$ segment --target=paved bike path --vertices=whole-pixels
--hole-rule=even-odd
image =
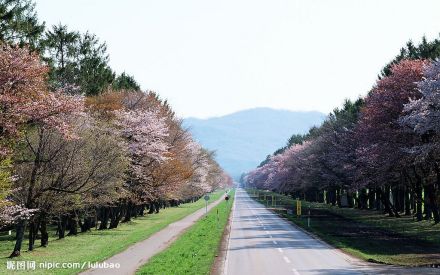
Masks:
[[[204,207],[176,222],[170,224],[165,228],[155,233],[148,238],[131,246],[124,251],[109,258],[103,262],[110,264],[119,264],[120,268],[115,269],[105,268],[97,268],[87,270],[79,274],[86,275],[109,275],[113,274],[118,275],[125,275],[134,274],[138,268],[147,263],[151,257],[167,248],[174,241],[187,229],[191,226],[198,220],[205,215],[205,207]],[[221,196],[221,198],[214,202],[208,205],[207,209],[208,211],[224,200],[224,196]]]

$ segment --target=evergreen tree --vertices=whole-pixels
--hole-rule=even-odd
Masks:
[[[66,25],[59,24],[52,27],[52,30],[46,32],[43,42],[43,46],[45,47],[45,61],[51,66],[50,79],[54,88],[65,88],[71,85],[74,86],[76,82],[75,77],[75,69],[77,65],[75,58],[80,39],[80,34],[77,32],[68,30]]]
[[[66,26],[61,24],[53,27],[51,31],[46,32],[43,45],[45,46],[45,59],[52,67],[50,78],[52,85],[56,88],[62,88],[71,93],[77,93],[85,95],[96,95],[101,93],[113,83],[115,76],[108,64],[109,60],[107,52],[107,47],[105,43],[101,43],[95,35],[88,33],[83,34],[73,31],[69,31]]]
[[[116,78],[112,85],[114,90],[133,90],[138,91],[140,90],[140,86],[134,78],[134,77],[123,72],[122,74],[121,74],[117,77]]]
[[[18,44],[20,45],[29,44],[31,48],[39,48],[39,40],[44,30],[44,23],[39,23],[35,9],[35,5],[32,0],[0,0],[0,41],[10,44]]]
[[[421,43],[416,46],[414,44],[412,41],[408,41],[405,47],[401,48],[400,53],[389,63],[383,68],[379,77],[380,78],[390,75],[392,66],[398,63],[404,59],[430,59],[434,60],[440,57],[440,34],[439,38],[433,40],[433,41],[428,42],[426,38],[427,37],[423,37]]]
[[[108,65],[109,59],[107,52],[107,47],[105,43],[101,43],[95,35],[88,32],[82,35],[78,48],[76,73],[78,78],[77,84],[79,85],[82,93],[88,96],[93,95],[98,95],[111,85],[115,78],[115,74]]]

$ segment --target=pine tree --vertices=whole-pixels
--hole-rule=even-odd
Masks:
[[[26,44],[30,45],[31,49],[39,48],[39,40],[44,30],[44,23],[39,23],[35,9],[35,5],[32,0],[0,0],[0,41],[10,44],[17,44],[22,46]]]
[[[112,85],[114,90],[133,90],[138,91],[140,90],[140,86],[136,81],[133,76],[129,75],[124,72],[117,77],[116,78]]]

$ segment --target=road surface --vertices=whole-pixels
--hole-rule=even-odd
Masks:
[[[227,275],[266,274],[285,275],[300,275],[318,274],[322,275],[339,274],[345,275],[366,274],[438,274],[438,269],[424,268],[413,269],[372,264],[364,262],[349,256],[313,237],[268,210],[261,204],[251,199],[243,189],[238,189],[236,193],[235,204],[233,208],[231,229],[223,274]]]

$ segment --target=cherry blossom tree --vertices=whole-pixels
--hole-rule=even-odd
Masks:
[[[64,95],[61,91],[53,93],[49,92],[47,87],[46,80],[48,70],[46,66],[41,63],[37,54],[29,51],[27,47],[21,48],[4,45],[0,48],[0,106],[1,110],[0,119],[0,154],[3,161],[13,152],[11,150],[12,144],[25,130],[37,127],[41,129],[55,129],[67,139],[74,138],[75,136],[68,123],[68,116],[72,113],[82,113],[83,99],[80,97],[72,97]],[[33,187],[36,184],[35,179],[36,174],[32,173],[28,193],[32,194]],[[30,210],[36,207],[29,201],[25,201],[24,206]],[[37,157],[36,162],[37,167],[42,160]],[[34,152],[39,152],[42,148],[36,147]],[[18,225],[22,227],[25,225],[21,221]],[[9,212],[8,206],[4,211]],[[14,256],[19,254],[19,249],[16,254],[13,253]],[[18,228],[17,232],[24,231]]]
[[[1,110],[0,119],[0,156],[2,163],[2,167],[3,182],[6,181],[9,166],[4,165],[12,153],[11,149],[14,141],[17,139],[26,127],[34,127],[37,125],[45,125],[45,127],[55,128],[68,138],[72,138],[73,134],[70,130],[65,115],[70,110],[77,112],[82,112],[82,98],[76,97],[66,97],[61,92],[51,93],[47,90],[46,79],[48,69],[45,65],[41,63],[37,54],[29,51],[28,47],[21,48],[2,45],[0,49],[0,106]],[[9,209],[3,209],[8,213]],[[25,207],[32,208],[27,205]]]
[[[160,117],[157,112],[145,110],[133,110],[128,111],[121,111],[118,115],[118,125],[121,129],[121,135],[125,138],[127,147],[129,152],[130,163],[129,172],[129,188],[135,193],[135,199],[141,202],[153,200],[155,191],[153,184],[153,167],[165,162],[168,158],[167,154],[169,149],[169,144],[165,141],[168,134],[168,129],[163,117]],[[127,215],[127,220],[130,218]]]
[[[76,90],[85,88],[68,84],[77,77],[74,71],[69,72],[70,80],[62,79],[68,76],[58,72],[56,80],[60,85],[48,83],[60,64],[50,69],[40,60],[39,55],[25,47],[0,46],[0,226],[16,226],[16,245],[10,257],[19,257],[26,228],[29,232],[29,251],[33,250],[37,235],[41,237],[41,243],[43,247],[48,245],[48,226],[50,221],[57,221],[59,238],[64,238],[65,230],[70,235],[76,235],[80,226],[82,232],[99,225],[100,229],[116,228],[122,219],[126,220],[143,212],[146,207],[155,212],[175,201],[195,200],[204,194],[219,188],[232,185],[232,180],[214,160],[214,154],[201,147],[182,126],[182,120],[176,117],[171,107],[154,92],[127,91],[120,87],[116,93],[111,87],[97,89],[100,93],[92,97],[74,96]],[[96,84],[89,74],[84,76],[91,83],[86,83],[91,90]],[[96,39],[91,35],[92,45]],[[106,66],[105,71],[111,73]]]
[[[426,193],[425,200],[425,204],[432,213],[436,223],[440,222],[438,202],[438,190],[440,186],[440,168],[439,163],[440,159],[438,158],[440,151],[440,60],[436,60],[432,64],[425,67],[424,74],[424,79],[418,82],[418,88],[421,94],[421,98],[412,100],[404,106],[404,113],[400,119],[400,124],[405,127],[410,129],[410,133],[415,133],[419,138],[419,142],[411,145],[407,146],[407,152],[411,155],[411,160],[415,167],[420,168],[416,170],[425,173],[425,189]]]
[[[30,53],[28,49],[1,45],[0,50],[0,106],[1,110],[0,119],[0,141],[1,143],[0,152],[4,157],[8,151],[8,139],[17,135],[20,127],[33,120],[44,115],[40,111],[44,106],[44,100],[48,95],[46,89],[45,79],[48,69],[40,61],[37,53]]]
[[[68,139],[55,128],[49,128],[45,125],[37,126],[25,132],[24,137],[20,143],[21,150],[17,151],[14,158],[15,164],[14,171],[18,178],[14,185],[20,191],[11,193],[16,204],[22,204],[31,209],[39,209],[38,214],[29,221],[29,251],[32,251],[38,230],[41,231],[42,246],[47,246],[48,241],[47,224],[50,219],[59,219],[58,233],[60,238],[64,237],[65,228],[62,223],[61,215],[66,217],[70,226],[69,234],[73,235],[77,234],[78,220],[78,211],[82,210],[92,196],[96,198],[95,205],[100,197],[110,193],[117,188],[122,188],[125,169],[125,154],[115,136],[88,116],[83,115],[79,117],[71,117],[70,128],[74,131],[76,138]],[[20,251],[19,247],[15,248],[12,256],[18,255]],[[80,205],[77,200],[83,201]]]
[[[417,137],[413,134],[406,131],[400,126],[398,120],[406,103],[411,99],[417,99],[421,96],[416,83],[422,79],[424,66],[426,62],[422,60],[404,60],[392,66],[390,75],[379,80],[376,86],[370,93],[366,99],[356,131],[356,136],[359,141],[359,145],[357,149],[357,156],[359,171],[359,186],[367,186],[376,191],[389,215],[398,216],[398,209],[403,205],[400,200],[393,203],[389,201],[390,192],[394,192],[393,198],[397,198],[396,192],[405,187],[403,179],[408,176],[407,169],[407,154],[401,149],[417,142]],[[420,189],[420,182],[412,187]],[[417,198],[421,200],[420,193]]]

